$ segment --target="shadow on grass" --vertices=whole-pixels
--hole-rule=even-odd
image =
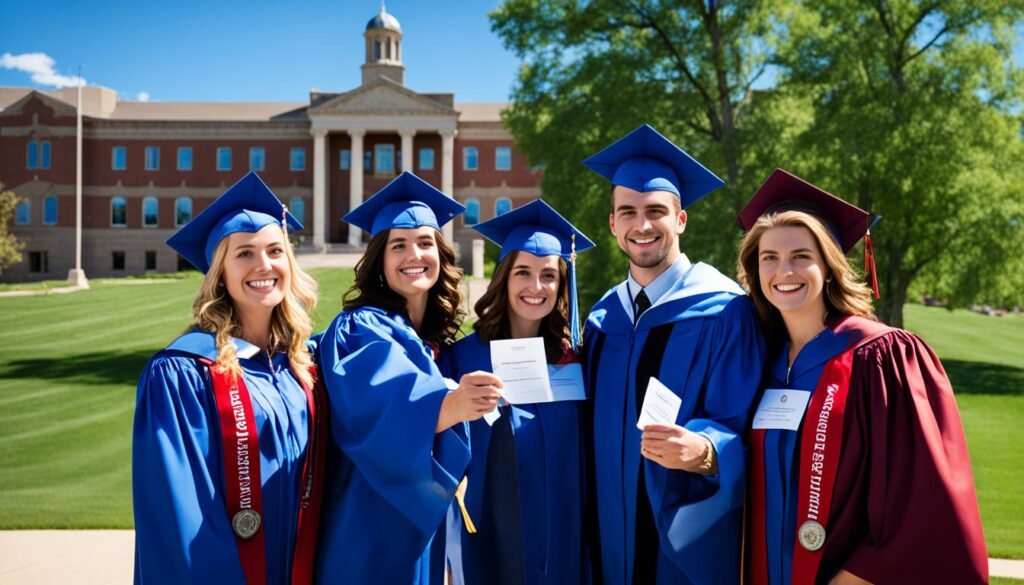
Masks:
[[[33,358],[12,361],[0,368],[0,375],[7,380],[22,379],[36,379],[91,384],[135,384],[142,370],[154,352],[146,350],[131,352],[103,352],[48,358]]]
[[[951,381],[955,393],[960,394],[983,395],[1024,396],[1024,368],[995,364],[954,360],[941,360]]]

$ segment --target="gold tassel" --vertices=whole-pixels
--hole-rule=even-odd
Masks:
[[[455,493],[455,498],[459,506],[466,531],[470,534],[475,534],[477,531],[473,522],[472,521],[465,504],[464,500],[467,487],[467,479],[465,476],[458,486]]]

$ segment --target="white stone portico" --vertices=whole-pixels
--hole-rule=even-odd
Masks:
[[[454,142],[459,114],[453,107],[429,96],[414,92],[386,77],[380,77],[352,91],[327,98],[309,108],[310,131],[314,138],[313,161],[314,184],[313,195],[313,246],[323,250],[329,220],[326,216],[328,185],[327,141],[329,133],[346,133],[351,139],[350,199],[348,208],[352,209],[363,201],[364,170],[359,161],[363,161],[363,138],[368,133],[395,133],[401,137],[401,170],[411,170],[414,159],[413,139],[416,135],[431,134],[440,135],[442,140],[440,167],[442,175],[440,189],[451,198],[453,194]],[[361,231],[354,227],[349,227],[348,245],[359,246],[362,242]],[[451,224],[445,226],[445,238],[451,239]]]

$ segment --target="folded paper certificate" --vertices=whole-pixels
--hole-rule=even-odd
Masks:
[[[654,377],[651,377],[648,384],[637,426],[642,431],[646,425],[652,424],[675,425],[681,404],[681,398]]]
[[[753,418],[752,429],[777,429],[794,431],[798,430],[804,415],[811,392],[791,389],[766,389]]]
[[[565,401],[584,400],[586,396],[583,380],[582,367],[577,363],[559,365],[548,365],[549,377],[552,391],[553,401]]]
[[[512,404],[525,404],[552,401],[553,397],[548,375],[548,369],[542,337],[491,341],[490,350],[493,373],[501,378],[504,387],[502,391],[504,399]]]

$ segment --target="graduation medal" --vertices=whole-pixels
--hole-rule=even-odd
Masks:
[[[824,545],[826,534],[825,528],[819,523],[812,520],[808,520],[801,525],[798,531],[798,539],[801,546],[808,551],[817,551]]]
[[[242,509],[237,512],[232,519],[232,526],[233,530],[237,536],[243,539],[249,539],[258,532],[261,522],[261,518],[258,512],[251,509]]]

